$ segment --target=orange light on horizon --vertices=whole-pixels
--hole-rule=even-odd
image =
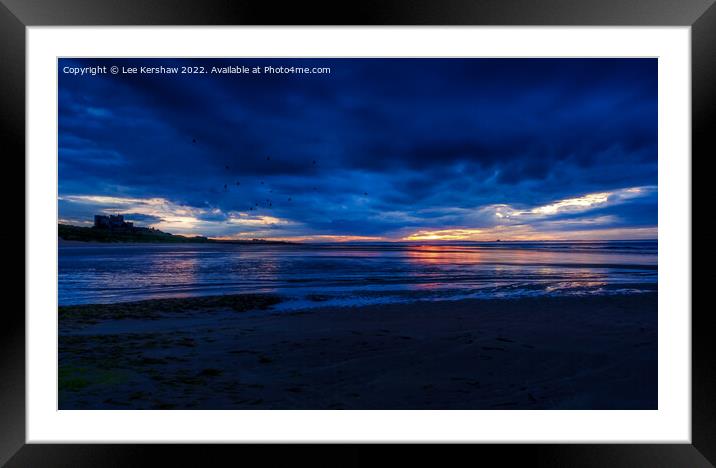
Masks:
[[[562,231],[539,231],[528,225],[515,225],[513,226],[500,226],[492,228],[478,229],[452,229],[431,231],[427,230],[420,230],[399,240],[406,241],[456,241],[460,240],[469,241],[559,241],[582,240],[611,240],[638,239],[657,239],[658,227],[618,228],[611,228],[584,230]]]
[[[472,239],[484,231],[480,229],[448,229],[446,230],[442,230],[430,231],[426,230],[420,231],[405,237],[401,240],[410,241],[441,240],[463,240]]]
[[[376,241],[385,241],[390,240],[383,237],[346,235],[313,235],[299,236],[269,237],[259,237],[263,240],[270,241],[299,242],[321,242],[343,242]],[[231,236],[213,237],[214,239],[221,240],[251,240],[258,237],[256,236],[249,236],[244,235],[240,236]]]

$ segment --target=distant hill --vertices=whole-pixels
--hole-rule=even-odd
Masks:
[[[156,229],[141,227],[135,227],[115,229],[110,229],[91,227],[86,227],[63,224],[58,224],[58,235],[62,240],[71,241],[115,243],[223,243],[246,244],[285,244],[289,242],[273,241],[267,241],[258,239],[252,240],[223,240],[213,239],[201,236],[187,236],[170,234]]]
[[[92,227],[85,227],[63,224],[58,224],[58,236],[65,240],[79,241],[110,242],[139,242],[162,243],[193,243],[210,242],[208,238],[199,236],[195,237],[190,237],[170,234],[154,229],[137,227],[122,229],[103,229]]]

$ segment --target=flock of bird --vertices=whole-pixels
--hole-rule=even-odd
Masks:
[[[270,198],[266,198],[264,208],[273,208],[273,200]],[[253,211],[258,210],[261,206],[258,202],[254,201],[254,205],[248,208],[249,211]],[[226,182],[223,186],[224,192],[230,192],[230,184]],[[291,203],[294,199],[290,196],[287,196],[287,203]],[[317,162],[314,158],[311,163],[313,167],[317,167]],[[225,165],[225,170],[230,173],[231,169],[230,166]],[[236,181],[234,183],[236,187],[240,187],[241,185],[240,181]],[[269,162],[271,161],[271,157],[266,155],[266,161]],[[197,142],[196,138],[193,138],[191,143],[196,144]],[[314,191],[318,191],[317,187],[313,186],[312,189]],[[273,193],[273,189],[269,189],[267,193]],[[264,181],[260,181],[260,185],[265,185]],[[368,193],[364,191],[364,196],[368,196]]]

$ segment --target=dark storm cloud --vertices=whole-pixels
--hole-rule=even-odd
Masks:
[[[474,215],[479,209],[503,203],[514,207],[535,207],[591,193],[657,185],[657,63],[655,59],[212,59],[192,60],[124,59],[59,60],[59,195],[166,199],[165,210],[183,209],[202,222],[191,229],[208,229],[203,222],[225,223],[225,235],[233,235],[230,212],[244,212],[284,220],[281,229],[290,234],[387,236],[402,229],[495,223],[493,218]],[[116,75],[76,76],[62,73],[64,66],[155,66],[282,66],[331,67],[331,74],[297,75]],[[656,197],[651,196],[591,210],[609,210],[599,227],[656,226]],[[77,214],[77,208],[61,202],[60,208]],[[162,217],[147,208],[145,216]]]

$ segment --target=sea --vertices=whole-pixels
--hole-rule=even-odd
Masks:
[[[245,293],[276,293],[284,298],[278,309],[297,309],[321,306],[354,306],[423,300],[436,301],[475,298],[512,298],[550,295],[637,294],[657,290],[657,241],[630,241],[475,242],[411,243],[390,242],[270,244],[62,244],[59,248],[58,283],[58,305],[135,301],[145,299]]]

